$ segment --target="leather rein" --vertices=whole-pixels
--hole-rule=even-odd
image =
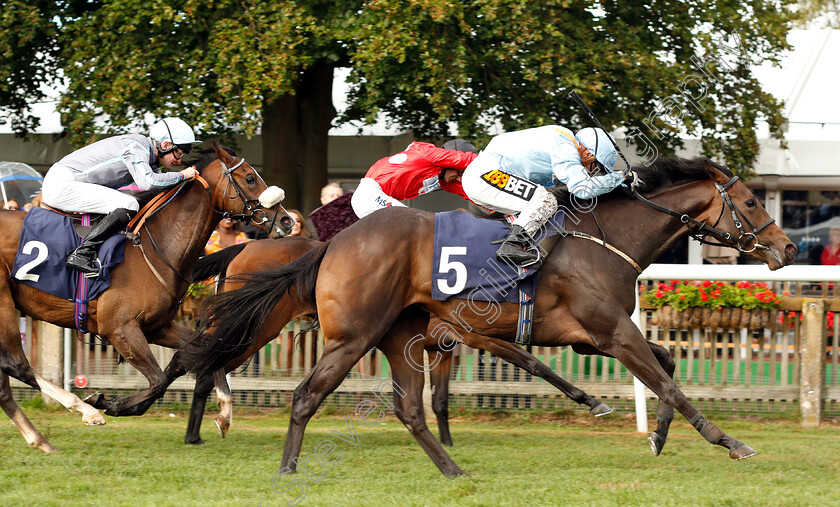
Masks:
[[[631,189],[636,199],[657,211],[676,217],[689,228],[689,235],[698,242],[718,246],[735,246],[740,252],[749,253],[758,250],[767,250],[768,247],[759,243],[757,234],[776,221],[771,218],[758,227],[754,226],[743,212],[733,201],[727,190],[740,179],[734,175],[724,184],[713,182],[725,204],[721,209],[721,213],[714,224],[710,226],[687,215],[658,204],[644,197],[635,188]],[[643,268],[631,257],[603,239],[597,238],[589,234],[575,231],[560,231],[574,237],[592,241],[606,248],[626,261],[641,275]],[[728,206],[733,220],[740,234],[737,238],[731,234],[716,228]],[[710,235],[718,241],[713,242],[706,239]],[[603,233],[596,216],[596,222]],[[725,240],[731,244],[723,243]],[[743,223],[747,225],[746,230]],[[751,243],[752,247],[748,248]]]
[[[161,251],[146,224],[147,220],[159,212],[176,198],[191,180],[187,180],[167,192],[159,194],[146,204],[128,224],[127,238],[131,240],[134,246],[138,247],[143,255],[144,260],[158,281],[180,305],[186,295],[186,291],[179,297],[153,265],[150,260],[140,240],[140,233],[141,229],[145,230],[155,252],[164,262],[188,287],[191,281],[183,276],[168,260]],[[249,199],[232,175],[233,171],[245,162],[243,157],[239,162],[230,168],[220,160],[218,160],[228,181],[222,198],[227,197],[227,190],[232,183],[238,195],[229,197],[233,199],[239,198],[244,202],[242,213],[236,214],[225,211],[213,210],[224,218],[230,218],[243,222],[253,221],[260,224],[266,221],[265,211],[256,207],[254,203],[259,203],[259,199]],[[203,186],[209,197],[211,191],[208,183],[200,176],[196,176],[195,180]],[[264,215],[261,221],[254,220],[254,215],[259,211]],[[271,225],[273,228],[274,220]]]

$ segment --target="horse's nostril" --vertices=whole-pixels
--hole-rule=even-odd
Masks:
[[[281,223],[285,226],[289,226],[288,227],[292,226],[293,222],[291,218],[287,216],[281,219]]]
[[[787,244],[785,248],[785,252],[787,255],[794,256],[798,253],[798,249],[796,245],[790,243],[788,244]]]

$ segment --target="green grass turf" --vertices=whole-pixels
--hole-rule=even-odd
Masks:
[[[331,435],[331,431],[346,431],[344,415],[316,415],[309,426],[301,458],[313,458],[316,444],[331,438],[343,454],[341,462],[329,470],[314,464],[312,472],[326,475],[318,482],[308,479],[308,492],[299,505],[351,505],[356,506],[409,505],[838,505],[840,498],[835,489],[840,472],[840,425],[825,425],[818,429],[802,429],[795,420],[744,420],[713,418],[723,430],[758,450],[757,457],[738,462],[730,460],[724,448],[710,446],[678,415],[662,456],[654,458],[643,435],[635,432],[634,419],[613,414],[597,420],[577,412],[571,416],[521,413],[501,416],[473,414],[452,420],[453,447],[448,453],[471,476],[445,479],[401,424],[391,415],[374,428],[357,427],[358,445],[354,446]],[[133,506],[232,505],[284,505],[293,498],[272,489],[272,478],[279,469],[288,416],[283,413],[237,415],[227,439],[219,439],[211,419],[204,419],[204,446],[187,446],[182,443],[187,414],[160,411],[137,418],[109,418],[105,427],[84,427],[76,415],[31,407],[26,409],[31,420],[61,452],[49,455],[28,448],[12,424],[0,424],[0,506],[39,505],[129,505]],[[306,474],[280,477],[280,486]]]

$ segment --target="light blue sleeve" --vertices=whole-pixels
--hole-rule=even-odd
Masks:
[[[614,172],[604,175],[591,176],[581,163],[580,156],[576,146],[564,136],[559,136],[552,152],[552,171],[554,175],[560,182],[564,183],[572,194],[581,199],[590,199],[594,197],[611,191],[623,182],[624,178],[621,173]]]
[[[621,185],[624,180],[624,176],[618,172],[611,172],[605,175],[589,176],[581,165],[581,173],[585,176],[573,186],[567,184],[570,192],[579,198],[584,199],[590,199],[596,196],[601,195],[610,191]]]

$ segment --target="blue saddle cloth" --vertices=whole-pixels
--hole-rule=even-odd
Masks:
[[[81,243],[81,239],[75,231],[72,219],[42,208],[35,207],[28,212],[24,221],[18,250],[13,264],[11,277],[21,283],[69,301],[74,301],[76,293],[79,272],[65,267],[67,255]],[[104,266],[99,278],[89,280],[90,287],[88,299],[93,300],[110,286],[110,268],[124,261],[126,238],[125,234],[116,234],[110,238],[100,247],[98,255]]]
[[[510,230],[508,226],[501,222],[477,218],[465,211],[436,213],[434,229],[434,254],[432,280],[432,299],[444,302],[451,297],[476,301],[521,303],[524,297],[533,300],[539,276],[539,271],[518,268],[497,260],[495,253],[499,245],[490,242],[507,237]],[[561,211],[551,220],[558,225],[563,225],[564,216]]]

